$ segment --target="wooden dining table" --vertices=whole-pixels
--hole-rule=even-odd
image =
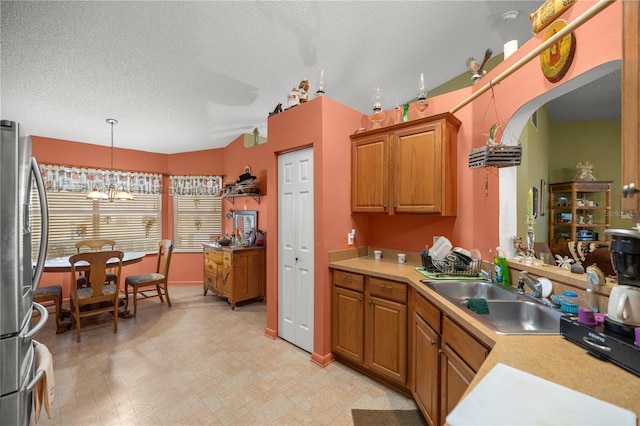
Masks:
[[[60,273],[71,272],[71,264],[69,260],[70,256],[45,259],[44,272]],[[132,264],[137,263],[142,261],[146,254],[145,252],[124,252],[122,262],[122,266],[126,266]],[[76,262],[76,271],[87,271],[89,268],[89,263],[83,262]],[[107,268],[116,266],[118,262],[117,258],[108,259]],[[123,318],[131,318],[132,316],[128,310],[126,311],[120,311],[118,315]],[[63,317],[69,316],[69,312],[62,308],[62,313]],[[121,299],[121,306],[124,305],[124,299]],[[68,330],[71,324],[66,324]]]
[[[46,259],[44,267],[44,272],[71,272],[71,265],[69,261],[69,256],[65,257],[59,257]],[[124,252],[122,263],[122,266],[124,266],[136,263],[141,262],[146,254],[145,252]],[[85,262],[79,262],[76,265],[76,270],[84,271],[88,269],[88,264]],[[112,258],[107,263],[107,268],[117,265],[117,258]],[[83,267],[83,263],[87,266]]]

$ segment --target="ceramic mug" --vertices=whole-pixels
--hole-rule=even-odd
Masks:
[[[382,251],[380,250],[374,250],[374,259],[377,260],[381,260],[382,255]]]
[[[398,263],[402,263],[401,264],[405,263],[406,257],[406,255],[401,253],[397,255],[398,261]]]
[[[640,287],[620,285],[616,285],[612,289],[609,297],[608,310],[607,314],[610,319],[620,323],[635,326],[640,326]]]

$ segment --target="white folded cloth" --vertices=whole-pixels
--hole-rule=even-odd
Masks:
[[[42,370],[45,372],[43,376],[34,389],[34,396],[35,422],[38,423],[43,404],[49,419],[51,419],[51,405],[54,399],[54,384],[53,363],[53,359],[52,355],[46,346],[34,340],[35,350],[35,358],[36,372]]]

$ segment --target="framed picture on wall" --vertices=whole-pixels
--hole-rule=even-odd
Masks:
[[[544,216],[545,214],[547,195],[548,190],[546,181],[543,179],[541,179],[540,184],[539,202],[539,206],[538,211],[540,216]]]

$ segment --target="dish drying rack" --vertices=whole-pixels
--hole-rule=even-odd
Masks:
[[[423,267],[428,272],[457,276],[468,276],[472,277],[477,276],[480,274],[482,264],[480,260],[464,257],[454,252],[450,252],[442,260],[434,259],[429,256],[423,256]]]

